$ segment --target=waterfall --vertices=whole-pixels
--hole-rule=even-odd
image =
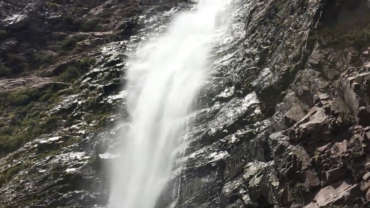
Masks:
[[[128,132],[119,136],[124,140],[118,161],[114,164],[112,176],[112,185],[108,208],[154,208],[158,199],[168,182],[177,154],[176,148],[181,145],[187,122],[187,116],[190,112],[195,99],[210,73],[209,65],[209,59],[215,34],[220,27],[224,27],[225,23],[222,17],[229,0],[198,0],[192,10],[179,14],[173,19],[166,32],[158,37],[143,43],[136,50],[135,54],[128,60],[127,85],[128,98],[127,103],[130,116],[130,126]]]

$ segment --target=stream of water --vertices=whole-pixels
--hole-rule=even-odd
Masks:
[[[130,116],[130,130],[123,136],[125,141],[120,151],[121,155],[114,168],[111,193],[109,203],[109,208],[154,208],[159,197],[168,183],[175,160],[179,153],[175,151],[181,143],[188,122],[187,115],[191,112],[194,101],[210,73],[209,64],[213,40],[217,30],[226,24],[223,19],[225,9],[230,2],[226,0],[198,0],[192,9],[175,16],[165,33],[140,45],[133,56],[129,58],[127,75],[128,109]]]

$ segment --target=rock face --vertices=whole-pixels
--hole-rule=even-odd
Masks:
[[[180,194],[176,199],[178,208],[231,208],[235,207],[328,208],[369,207],[370,200],[370,10],[368,1],[320,0],[235,0],[231,12],[233,22],[229,38],[215,48],[214,75],[200,95],[193,124],[187,135],[189,146],[184,156],[187,160],[181,173],[174,176],[181,184]],[[125,71],[127,55],[140,40],[165,30],[165,25],[173,14],[189,7],[190,1],[65,1],[25,1],[0,1],[0,90],[1,94],[0,103],[0,207],[104,207],[109,193],[106,167],[114,156],[108,153],[115,144],[114,135],[128,127],[114,125],[116,121],[127,116],[124,105],[126,94],[121,89],[126,83],[121,78]],[[158,206],[166,204],[170,197],[164,195]],[[79,10],[79,17],[72,9]],[[33,57],[40,53],[43,57]]]
[[[365,207],[370,203],[368,196],[369,141],[367,136],[369,115],[367,79],[368,47],[369,39],[360,37],[368,31],[368,8],[365,1],[351,3],[344,1],[255,1],[241,2],[242,7],[235,14],[238,18],[236,30],[233,34],[240,34],[226,49],[230,55],[226,60],[221,56],[224,66],[217,68],[218,75],[211,87],[211,93],[220,94],[223,90],[231,89],[234,93],[226,98],[210,100],[206,98],[201,110],[208,113],[199,113],[200,121],[192,132],[194,136],[189,149],[190,159],[184,172],[181,199],[178,207]],[[350,27],[358,36],[347,31]],[[218,92],[212,91],[219,88]]]

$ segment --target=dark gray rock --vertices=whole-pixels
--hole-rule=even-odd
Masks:
[[[370,198],[369,172],[370,168],[370,96],[370,69],[369,10],[367,1],[281,0],[234,0],[233,21],[229,38],[214,49],[213,76],[200,94],[194,115],[194,122],[188,133],[189,145],[184,155],[182,171],[176,171],[167,189],[180,182],[179,196],[164,192],[157,207],[164,207],[176,197],[178,208],[232,208],[236,207],[257,208],[263,207],[286,208],[353,207],[364,208],[368,206]],[[119,142],[114,139],[118,132],[126,132],[127,125],[116,126],[116,122],[128,116],[125,107],[126,92],[121,90],[125,84],[125,80],[120,78],[125,74],[127,53],[133,50],[141,39],[147,39],[152,33],[162,33],[172,14],[189,7],[188,1],[141,1],[140,5],[135,1],[91,1],[87,6],[86,17],[106,15],[109,20],[104,26],[114,31],[106,33],[81,33],[75,29],[76,24],[64,25],[62,18],[66,11],[76,5],[68,4],[54,11],[43,11],[36,1],[0,2],[1,31],[4,27],[13,34],[18,34],[20,28],[28,28],[34,34],[47,34],[51,31],[58,37],[73,37],[78,34],[88,38],[78,44],[89,47],[99,44],[98,50],[89,51],[86,56],[95,58],[96,62],[88,67],[88,71],[66,86],[52,78],[63,73],[68,65],[82,57],[73,55],[50,65],[40,72],[43,78],[35,77],[30,81],[59,85],[57,101],[48,103],[47,113],[58,126],[50,132],[39,135],[0,158],[0,207],[104,207],[108,197],[109,183],[106,170],[114,159],[114,151]],[[16,37],[1,41],[0,51],[17,50],[30,41]],[[6,90],[25,88],[30,84],[22,84],[25,78],[0,80]],[[122,20],[120,11],[131,18]],[[106,13],[108,8],[117,13]],[[82,47],[72,53],[87,49]]]

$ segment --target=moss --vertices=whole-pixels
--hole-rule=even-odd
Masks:
[[[42,94],[39,99],[39,101],[44,102],[56,102],[58,97],[58,93],[55,93],[56,90],[52,89],[53,88],[49,88],[45,90]]]
[[[65,50],[69,50],[73,49],[78,41],[76,40],[78,39],[72,38],[66,38],[62,43],[62,49]]]
[[[0,135],[9,134],[13,133],[12,132],[12,128],[11,128],[7,126],[4,126],[0,128]]]
[[[96,63],[96,59],[88,57],[84,57],[86,58],[82,58],[80,62],[82,65],[87,66],[94,65]]]
[[[40,89],[33,88],[31,89],[27,89],[10,92],[7,97],[7,100],[9,103],[10,104],[18,106],[22,105],[26,105],[31,102],[31,101],[36,100],[40,97],[41,93],[39,90]]]
[[[1,116],[0,125],[0,156],[15,150],[25,143],[33,139],[42,134],[47,134],[55,130],[61,124],[62,118],[57,115],[48,115],[47,112],[53,104],[59,100],[57,91],[61,88],[51,86],[45,89],[27,89],[4,93],[1,93],[0,98],[0,118]]]
[[[80,26],[82,31],[87,32],[92,31],[96,31],[100,29],[99,24],[100,20],[98,19],[93,19],[89,20],[80,24],[82,25]]]
[[[62,119],[61,118],[52,116],[51,118],[50,116],[46,122],[41,124],[42,129],[44,129],[41,131],[46,132],[50,132],[54,130],[58,127],[58,121]]]
[[[61,117],[52,115],[48,117],[39,113],[34,114],[18,115],[17,114],[18,120],[12,128],[6,131],[0,132],[0,155],[13,151],[19,148],[20,146],[42,134],[46,134],[51,132],[55,130],[60,125]]]
[[[59,75],[58,79],[62,81],[68,81],[72,80],[79,75],[79,69],[75,66],[69,66],[64,72]]]
[[[0,138],[0,155],[6,153],[16,150],[19,146],[25,142],[27,140],[22,136],[24,135],[14,135],[16,136],[8,135],[1,135]]]
[[[21,93],[11,93],[13,94],[9,94],[8,97],[9,102],[14,105],[24,105],[28,104],[31,100],[31,97],[29,95]]]
[[[53,63],[54,59],[55,58],[51,55],[44,52],[38,52],[40,53],[35,53],[31,55],[31,60],[33,65],[35,66],[39,66],[45,64],[49,64]]]
[[[84,39],[83,38],[82,36],[71,36],[73,37],[68,37],[63,40],[60,44],[60,49],[65,51],[69,50],[73,50],[78,42]]]
[[[23,164],[19,164],[17,165],[12,167],[8,169],[2,173],[1,172],[0,179],[0,185],[1,185],[11,180],[11,178],[12,178],[23,169],[24,169],[24,165]]]
[[[63,73],[62,73],[58,76],[58,80],[66,82],[71,82],[78,78],[82,75],[86,73],[89,69],[91,65],[95,64],[95,59],[89,58],[82,58],[82,59],[76,62],[72,63],[65,69]]]

